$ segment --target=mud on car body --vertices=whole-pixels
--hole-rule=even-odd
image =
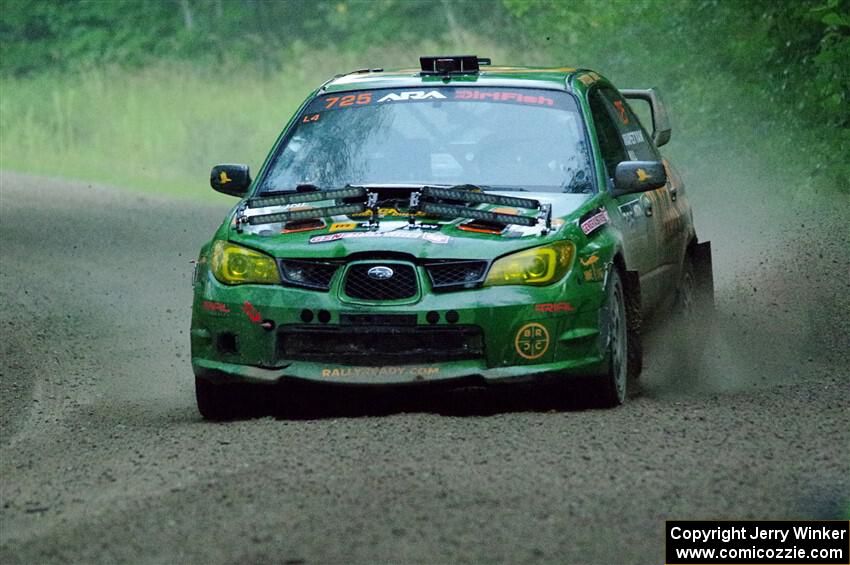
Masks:
[[[210,241],[202,248],[195,273],[191,345],[199,410],[208,419],[232,415],[231,386],[247,383],[328,383],[366,386],[412,384],[495,383],[544,378],[588,377],[604,405],[615,406],[625,401],[627,380],[636,378],[641,365],[640,330],[645,320],[677,301],[687,307],[712,301],[710,247],[697,241],[687,196],[679,175],[657,149],[671,138],[666,112],[656,90],[617,90],[602,76],[590,70],[493,67],[484,59],[465,57],[421,57],[419,69],[397,71],[365,70],[334,77],[312,93],[286,126],[254,180],[245,165],[217,165],[210,174],[213,189],[241,198]],[[652,115],[652,134],[646,132],[628,101],[647,101]]]

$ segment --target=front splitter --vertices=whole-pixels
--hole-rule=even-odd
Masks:
[[[554,363],[487,368],[481,360],[458,361],[435,364],[421,364],[382,366],[356,366],[296,361],[280,367],[271,368],[234,364],[196,358],[191,361],[196,376],[215,382],[272,383],[278,382],[296,381],[355,386],[368,386],[449,384],[453,381],[477,381],[481,383],[519,382],[555,376],[565,377],[597,374],[604,360],[597,357],[584,357]]]

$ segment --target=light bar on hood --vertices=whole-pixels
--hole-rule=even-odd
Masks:
[[[540,202],[536,200],[530,199],[499,195],[482,192],[475,192],[468,190],[459,190],[427,186],[422,189],[422,197],[427,198],[429,197],[474,203],[481,203],[524,208],[531,209],[540,209]]]
[[[420,210],[428,214],[456,218],[460,217],[480,220],[497,223],[510,224],[528,226],[535,226],[538,222],[537,217],[529,217],[511,214],[492,212],[461,206],[445,204],[441,204],[425,201],[420,203]]]
[[[361,213],[365,211],[366,207],[363,203],[324,207],[299,209],[276,213],[248,216],[245,218],[249,224],[253,225],[275,223],[280,223],[339,215],[347,215]]]
[[[248,200],[248,208],[256,208],[287,205],[301,203],[308,203],[321,201],[348,198],[363,197],[367,194],[365,188],[361,187],[339,189],[269,196],[252,198]]]

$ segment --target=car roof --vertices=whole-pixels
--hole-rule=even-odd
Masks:
[[[565,91],[569,89],[568,77],[584,70],[568,67],[520,67],[486,66],[476,73],[442,75],[422,74],[420,69],[415,68],[385,71],[381,69],[365,69],[337,76],[325,83],[320,90],[324,92],[333,92],[357,90],[387,88],[424,87],[450,85],[466,85],[552,89]]]

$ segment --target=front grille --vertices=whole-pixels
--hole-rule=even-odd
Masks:
[[[478,285],[486,274],[488,263],[484,261],[474,260],[448,260],[426,264],[426,269],[429,275],[432,286],[436,291],[463,288],[472,288]]]
[[[348,297],[374,301],[403,299],[415,296],[417,292],[417,279],[414,267],[408,264],[392,263],[359,263],[351,266],[346,273],[344,288],[345,293]],[[368,272],[375,267],[389,267],[392,271],[390,278],[378,279],[369,276]]]
[[[351,326],[329,326],[281,326],[278,333],[277,346],[278,359],[296,361],[317,361],[365,366],[376,366],[384,364],[418,364],[481,358],[484,354],[484,343],[482,331],[478,326],[454,326],[440,327],[418,326],[375,326],[371,327]]]
[[[284,259],[280,261],[282,279],[285,284],[327,291],[329,289],[331,281],[339,266],[337,263],[321,261],[299,260]]]

